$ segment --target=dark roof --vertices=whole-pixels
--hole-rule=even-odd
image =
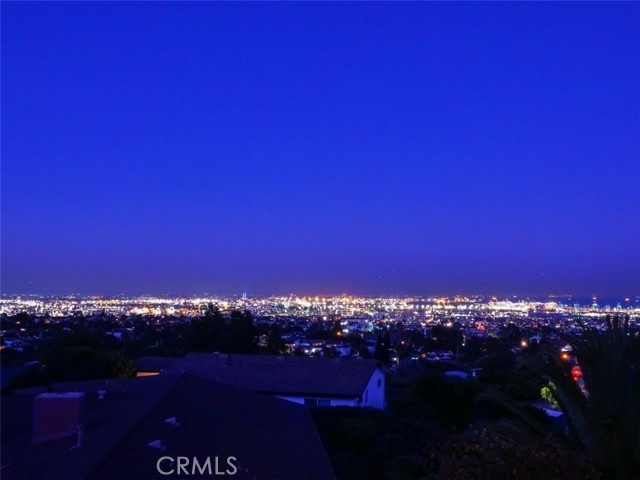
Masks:
[[[355,398],[362,395],[374,372],[381,365],[376,360],[286,356],[218,354],[194,353],[176,361],[172,366],[165,367],[164,372],[175,373],[187,372],[239,387],[265,393],[280,394],[345,397]]]
[[[225,470],[227,457],[237,458],[238,474],[233,477],[263,479],[285,479],[334,478],[331,467],[308,410],[304,406],[184,374],[180,380],[135,430],[114,450],[92,478],[166,478],[156,471],[156,462],[160,456],[185,456],[191,459],[195,456],[201,463],[208,457],[220,459],[221,470]],[[148,443],[160,438],[167,448],[161,452],[148,447]],[[175,426],[164,421],[175,416],[181,425]],[[193,399],[203,400],[195,405]],[[192,400],[185,403],[185,397]]]
[[[138,371],[160,372],[176,363],[180,358],[178,357],[150,356],[141,356],[136,359],[136,367]]]
[[[116,382],[108,380],[55,384],[52,389],[59,392],[70,391],[85,391],[85,412],[83,422],[85,426],[84,445],[81,449],[69,450],[78,440],[75,436],[31,446],[34,395],[2,395],[2,478],[35,479],[39,478],[62,479],[85,478],[110,450],[115,447],[120,439],[142,419],[175,382],[175,378],[158,376],[149,378],[120,380]],[[98,400],[97,390],[104,390],[108,392],[104,400]]]
[[[2,396],[2,479],[73,479],[78,478],[127,479],[165,478],[156,471],[156,462],[162,456],[175,456],[197,457],[200,462],[218,456],[223,470],[227,455],[236,457],[238,467],[243,468],[233,477],[244,478],[335,478],[307,408],[290,402],[225,385],[203,378],[185,374],[113,381],[94,381],[54,385],[56,391],[85,391],[84,442],[80,448],[72,449],[78,439],[74,436],[30,446],[33,409],[33,396]],[[161,438],[166,447],[164,451],[149,447],[148,443]],[[180,425],[176,426],[165,422],[169,417],[176,417]],[[97,390],[106,390],[105,399],[98,400]]]

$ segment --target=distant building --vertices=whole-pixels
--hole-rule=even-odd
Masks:
[[[238,387],[271,395],[308,406],[339,406],[370,407],[382,409],[385,407],[385,383],[382,364],[375,360],[316,357],[192,353],[183,358],[145,357],[138,359],[137,367],[139,375],[170,374],[186,372]]]

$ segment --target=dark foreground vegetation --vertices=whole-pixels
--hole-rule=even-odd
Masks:
[[[5,343],[22,331],[30,332],[32,338],[27,345],[18,350],[4,347],[1,351],[3,366],[26,365],[21,374],[13,377],[7,386],[13,389],[44,385],[56,382],[134,376],[135,372],[135,359],[141,355],[158,356],[182,356],[190,352],[282,353],[278,327],[256,327],[250,313],[235,311],[226,317],[214,305],[208,305],[202,316],[186,320],[178,318],[160,321],[153,318],[137,315],[119,319],[104,315],[88,318],[79,313],[62,321],[38,318],[23,314],[1,319],[2,331],[9,334],[2,338]],[[266,339],[265,346],[258,346],[257,339],[262,336]]]
[[[384,411],[362,411],[345,408],[315,409],[313,414],[338,478],[347,479],[367,478],[502,479],[640,479],[640,341],[619,318],[608,319],[604,332],[585,328],[583,337],[571,339],[572,352],[583,373],[583,380],[576,381],[572,369],[554,350],[544,345],[527,348],[505,375],[495,375],[490,372],[468,379],[445,375],[442,370],[415,365],[388,378],[388,410]],[[564,414],[555,418],[549,416],[540,408],[541,402],[529,393],[550,384],[551,399]]]

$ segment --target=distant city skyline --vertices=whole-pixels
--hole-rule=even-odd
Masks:
[[[252,294],[453,295],[458,294],[639,296],[640,292],[640,3],[448,3],[2,2],[2,193],[1,292],[51,294]]]
[[[78,313],[94,315],[117,315],[122,314],[199,316],[208,305],[213,304],[224,312],[247,310],[258,316],[330,316],[351,317],[395,315],[415,317],[422,317],[428,312],[441,314],[452,309],[457,313],[464,308],[473,316],[473,311],[516,312],[525,316],[533,312],[558,313],[603,319],[603,315],[630,315],[632,322],[637,323],[640,312],[640,295],[629,297],[523,296],[437,296],[387,296],[321,295],[239,296],[212,296],[208,295],[192,296],[147,295],[137,296],[42,296],[33,295],[3,295],[0,299],[0,315],[14,315],[23,313],[60,318]]]
[[[595,303],[640,302],[640,294],[629,294],[619,293],[601,294],[594,292],[589,294],[563,293],[552,293],[476,292],[439,293],[417,292],[376,293],[332,292],[313,291],[302,292],[298,291],[276,292],[213,292],[203,290],[188,292],[153,292],[149,291],[133,292],[63,292],[59,293],[26,291],[22,292],[1,292],[3,299],[21,297],[28,298],[32,297],[41,298],[76,298],[80,299],[97,298],[125,298],[192,299],[196,298],[207,299],[236,298],[240,299],[289,297],[302,298],[336,298],[341,297],[364,298],[431,298],[436,299],[479,298],[520,301],[526,300],[541,301],[545,299],[549,301],[558,300],[564,301],[572,299],[587,304]]]

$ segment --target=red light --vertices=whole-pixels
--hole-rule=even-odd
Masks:
[[[578,366],[574,366],[571,371],[572,376],[575,382],[576,381],[583,375],[580,367]]]

